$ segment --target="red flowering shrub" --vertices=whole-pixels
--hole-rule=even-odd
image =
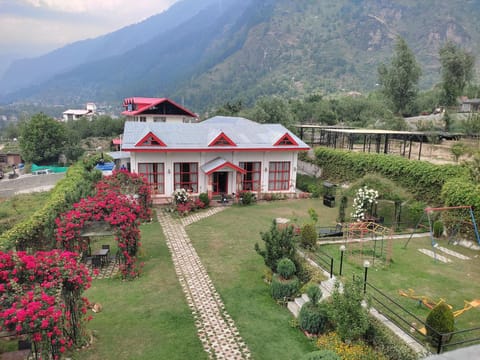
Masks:
[[[139,269],[136,263],[136,256],[138,251],[140,235],[139,227],[140,219],[150,219],[150,207],[146,208],[151,199],[149,189],[142,179],[136,175],[123,171],[119,171],[97,183],[97,192],[95,196],[82,199],[77,203],[73,205],[74,209],[62,214],[56,219],[57,231],[57,242],[60,247],[67,250],[81,252],[86,251],[88,247],[88,241],[81,237],[81,231],[89,222],[106,222],[112,226],[120,251],[120,270],[124,279],[129,278],[135,278],[139,273]],[[134,191],[139,191],[142,195],[136,196]]]
[[[52,359],[58,359],[61,353],[71,346],[81,344],[84,338],[84,323],[90,319],[85,317],[88,301],[80,295],[90,286],[91,280],[88,271],[83,264],[78,263],[76,253],[55,250],[48,252],[38,252],[34,255],[29,255],[24,252],[18,252],[0,253],[0,330],[4,329],[28,336],[30,340],[35,343],[35,349],[42,354],[51,354]]]

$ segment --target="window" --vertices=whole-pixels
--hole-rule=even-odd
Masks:
[[[194,193],[198,193],[198,163],[174,163],[174,190],[181,189],[189,190]]]
[[[140,116],[139,118],[139,122],[146,122],[146,117],[144,116]]]
[[[154,122],[166,122],[166,117],[162,116],[160,117],[154,117]]]
[[[165,194],[165,182],[164,163],[138,163],[138,174],[146,178],[147,182],[151,189],[153,193]]]
[[[290,162],[269,162],[269,176],[268,191],[275,191],[288,190],[290,181]]]
[[[246,170],[246,174],[243,175],[242,184],[242,189],[249,191],[260,191],[261,181],[261,162],[240,162],[238,166]]]

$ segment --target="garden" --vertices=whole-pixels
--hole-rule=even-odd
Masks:
[[[421,221],[426,203],[456,206],[460,202],[475,205],[477,200],[467,192],[474,187],[461,177],[467,173],[463,170],[447,169],[459,176],[452,182],[435,168],[430,168],[437,176],[424,176],[414,192],[410,187],[414,184],[403,178],[403,188],[389,181],[388,176],[358,174],[348,181],[349,187],[339,187],[337,197],[341,200],[333,208],[322,205],[321,191],[311,199],[281,200],[234,204],[225,211],[187,226],[186,231],[254,359],[326,358],[337,359],[413,359],[417,356],[376,321],[359,305],[363,299],[383,312],[397,306],[388,316],[402,316],[401,326],[435,352],[435,342],[420,334],[425,320],[440,303],[446,318],[451,313],[451,329],[456,330],[478,327],[478,319],[477,295],[478,251],[454,245],[457,239],[471,236],[471,227],[451,228],[457,218],[438,216],[432,220],[444,223],[445,229],[436,231],[434,241],[430,236],[409,237],[418,225],[429,226],[429,221]],[[63,353],[75,359],[207,358],[196,332],[195,323],[180,286],[160,226],[148,209],[149,195],[141,190],[143,182],[125,175],[106,181],[96,181],[96,188],[74,186],[68,178],[61,186],[72,189],[68,198],[61,197],[57,188],[52,191],[52,203],[35,211],[34,216],[20,227],[12,227],[0,235],[0,243],[4,249],[16,247],[20,252],[2,252],[2,304],[8,304],[2,311],[3,327],[32,341],[41,352],[59,359]],[[87,249],[80,233],[90,222],[104,221],[112,228],[111,245],[117,243],[122,270],[115,277],[94,280],[84,266],[70,264]],[[381,219],[384,228],[392,230],[387,238],[353,245],[341,238],[323,238],[317,246],[319,229],[349,222],[374,224]],[[315,299],[322,297],[316,285],[327,278],[317,269],[305,263],[295,252],[299,248],[309,256],[333,258],[333,272],[344,281],[344,292],[334,291],[332,300],[318,304]],[[207,202],[186,198],[179,192],[179,206],[173,207],[171,216],[185,216],[194,211],[202,211]],[[296,321],[286,306],[287,302],[302,293],[308,293],[310,300]],[[35,246],[47,246],[53,234],[60,252],[33,252]],[[449,263],[439,261],[442,249],[462,255],[463,259],[448,255]],[[468,338],[461,334],[454,334],[450,344]],[[377,289],[391,302],[382,306]],[[2,340],[0,344],[2,351],[11,349],[11,344]],[[39,214],[47,214],[51,222],[38,221]],[[39,238],[41,243],[31,244],[27,238]],[[422,253],[421,249],[433,252],[434,258]],[[462,190],[450,191],[462,181]],[[367,227],[364,236],[370,236],[372,229]],[[383,250],[390,247],[388,261]],[[363,166],[374,164],[363,159]],[[279,224],[273,219],[288,219]],[[419,226],[417,232],[429,231]],[[353,165],[351,171],[361,171]],[[327,153],[322,156],[338,156]]]

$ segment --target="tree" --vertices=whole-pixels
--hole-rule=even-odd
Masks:
[[[345,283],[342,293],[340,289],[340,283],[336,281],[332,297],[332,314],[338,335],[339,335],[343,341],[360,339],[366,332],[369,326],[368,313],[369,309],[362,306],[362,301],[364,298],[362,288],[362,279],[357,277],[353,280]]]
[[[393,57],[389,66],[383,64],[378,67],[378,78],[381,89],[386,98],[389,99],[392,105],[392,109],[395,113],[404,114],[410,111],[414,104],[418,91],[418,83],[421,73],[421,69],[416,60],[414,55],[403,38],[398,37],[396,43]]]
[[[265,249],[261,249],[257,242],[255,245],[255,249],[257,253],[263,257],[265,263],[273,272],[277,272],[277,262],[283,258],[288,258],[294,261],[295,253],[295,247],[293,229],[290,225],[280,230],[275,220],[274,219],[269,231],[261,234],[261,238],[265,243]]]
[[[441,69],[443,96],[443,101],[446,106],[451,106],[456,104],[457,99],[462,93],[467,84],[471,79],[473,75],[473,68],[475,61],[475,59],[473,55],[462,49],[449,40],[439,51]]]
[[[249,118],[257,122],[262,123],[278,123],[283,125],[288,128],[290,126],[294,123],[294,115],[290,109],[288,102],[278,97],[263,97],[258,100],[252,110],[248,112]]]
[[[25,161],[39,164],[56,163],[63,152],[67,139],[66,133],[64,125],[42,113],[35,115],[21,127],[20,134],[20,145],[22,152],[22,156]]]

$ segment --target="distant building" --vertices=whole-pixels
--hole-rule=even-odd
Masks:
[[[121,114],[125,116],[127,121],[144,122],[158,122],[191,123],[198,121],[198,115],[167,98],[154,98],[132,97],[124,99],[123,104],[124,110]]]
[[[475,99],[461,98],[460,112],[478,112],[480,108],[480,99],[476,98]]]
[[[91,118],[92,117],[96,114],[96,109],[97,111],[96,105],[93,103],[87,103],[85,109],[70,109],[63,112],[63,121],[66,122],[72,120],[77,120],[83,117],[87,117]]]

